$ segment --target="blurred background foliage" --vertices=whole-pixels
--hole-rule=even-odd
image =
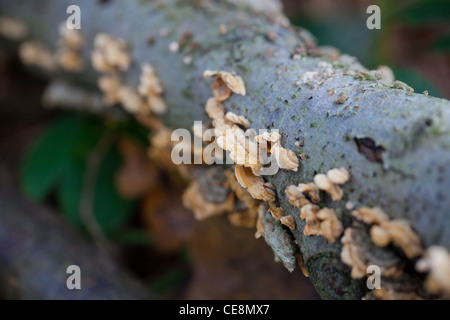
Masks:
[[[368,68],[375,69],[381,65],[386,65],[392,68],[396,79],[407,83],[420,93],[426,90],[433,96],[450,98],[450,1],[445,0],[306,0],[285,0],[285,9],[293,24],[301,26],[312,32],[316,37],[320,45],[329,45],[334,46],[342,52],[355,56]],[[369,16],[366,12],[367,6],[377,4],[381,10],[381,30],[369,30],[366,26],[366,21]]]
[[[58,208],[65,218],[97,242],[99,235],[120,248],[122,262],[147,283],[150,288],[165,298],[255,298],[280,299],[317,298],[309,282],[303,281],[298,273],[290,275],[280,266],[273,263],[272,252],[260,241],[254,241],[252,230],[236,231],[218,218],[210,222],[194,222],[191,213],[184,209],[179,198],[184,186],[162,173],[145,157],[148,146],[147,130],[134,122],[107,120],[61,112],[52,112],[46,116],[47,124],[25,153],[20,170],[20,183],[25,193],[32,199]],[[285,8],[292,22],[309,30],[317,37],[320,45],[333,45],[341,51],[355,56],[367,67],[373,69],[380,65],[389,65],[393,70],[397,79],[406,82],[418,92],[426,90],[433,96],[450,98],[450,0],[378,1],[356,0],[284,0]],[[366,9],[372,3],[381,7],[382,30],[367,30],[366,25]],[[262,284],[274,288],[270,291],[261,290]],[[149,185],[138,177],[149,177]]]

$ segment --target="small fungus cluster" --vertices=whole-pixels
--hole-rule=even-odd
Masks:
[[[275,219],[291,229],[295,229],[295,222],[293,216],[285,216],[282,209],[275,206],[276,194],[275,186],[263,179],[261,172],[263,165],[260,161],[260,152],[267,154],[273,154],[280,168],[296,171],[298,167],[299,162],[295,154],[291,151],[282,147],[279,133],[273,132],[265,132],[260,135],[256,135],[256,131],[249,128],[251,124],[245,117],[230,111],[226,113],[223,102],[230,98],[233,93],[245,96],[246,92],[245,84],[241,77],[225,71],[207,71],[203,72],[205,78],[215,78],[211,86],[213,97],[207,100],[205,108],[206,112],[211,119],[216,139],[211,143],[215,143],[222,149],[228,151],[231,159],[235,162],[234,174],[225,170],[228,186],[236,198],[233,206],[228,208],[228,219],[234,225],[248,227],[257,227],[255,238],[263,235],[265,229],[263,220],[258,212],[265,203],[269,203],[269,210]],[[195,136],[202,137],[204,126],[194,125],[193,130]],[[184,196],[186,205],[190,208],[194,207],[187,198],[191,196],[188,191]],[[203,217],[211,214],[197,206],[202,212],[201,216],[198,211],[195,215]],[[206,202],[205,208],[209,208]]]
[[[392,219],[381,209],[377,207],[371,208],[364,206],[353,211],[354,204],[349,202],[345,205],[347,210],[352,210],[352,216],[356,219],[351,227],[347,228],[341,240],[342,245],[341,258],[344,263],[351,267],[351,278],[360,279],[368,275],[368,267],[375,264],[380,268],[382,278],[381,289],[369,291],[363,299],[378,299],[382,300],[401,299],[418,299],[438,297],[443,298],[450,298],[450,254],[446,248],[441,246],[431,246],[424,251],[420,237],[414,232],[408,221],[400,219]],[[418,277],[405,268],[406,264],[405,258],[411,261],[415,261],[415,270],[420,273],[425,273],[426,277],[423,285]],[[302,207],[306,219],[311,206],[309,204]],[[304,199],[296,199],[296,204],[304,203]],[[397,250],[392,250],[389,246],[397,247]],[[338,180],[342,182],[347,177]],[[422,290],[423,286],[427,290]]]
[[[412,230],[409,224],[406,220],[400,220],[398,219],[390,220],[388,216],[379,208],[373,208],[363,207],[352,212],[352,214],[356,219],[365,223],[366,224],[371,225],[370,232],[370,236],[374,244],[380,247],[384,247],[390,244],[391,242],[402,250],[409,259],[414,258],[423,254],[423,249],[421,245],[420,239]]]
[[[215,203],[207,200],[203,194],[201,190],[197,181],[193,181],[189,186],[184,192],[182,197],[183,205],[193,211],[194,217],[198,220],[203,220],[212,216],[219,215],[229,212],[234,208],[234,198],[232,194],[229,195],[224,202],[220,203]]]
[[[58,45],[58,49],[56,55],[58,63],[64,70],[71,72],[81,72],[83,69],[83,61],[81,57],[81,50],[84,44],[84,40],[79,30],[75,29],[68,29],[64,23],[60,25],[59,30],[60,37]]]
[[[431,294],[441,295],[445,298],[450,298],[450,254],[446,248],[441,246],[431,246],[426,251],[424,255],[416,264],[416,270],[420,272],[427,272],[428,274],[425,283],[427,289]]]
[[[140,84],[138,90],[141,95],[146,99],[148,105],[153,113],[159,115],[163,114],[167,111],[167,107],[162,95],[164,93],[164,89],[162,85],[154,67],[148,63],[144,63],[142,67],[142,72],[140,78]]]
[[[359,230],[350,227],[345,230],[344,235],[341,239],[343,246],[341,253],[341,260],[352,268],[350,274],[353,279],[360,279],[366,276],[369,265],[379,265],[379,263],[373,262],[374,258],[370,257],[370,252],[362,245],[359,236]],[[385,277],[390,277],[397,278],[403,273],[403,266],[399,258],[394,258],[392,263],[387,266],[380,266],[381,274]]]
[[[51,72],[55,70],[57,66],[53,55],[51,51],[47,47],[44,43],[36,40],[28,40],[20,44],[19,49],[19,56],[21,60],[24,64],[38,67],[46,71]]]
[[[123,71],[127,71],[131,64],[131,58],[125,41],[124,40],[105,33],[98,33],[94,40],[94,50],[91,54],[91,61],[95,70],[103,73],[114,72],[118,70]]]
[[[139,85],[137,88],[121,84],[120,72],[125,72],[131,67],[132,59],[127,46],[124,40],[105,33],[100,33],[95,37],[94,44],[94,50],[91,55],[91,60],[93,68],[97,71],[103,74],[98,80],[98,87],[103,92],[105,105],[113,105],[120,102],[123,105],[124,109],[133,114],[164,114],[167,110],[167,105],[162,97],[164,89],[154,67],[148,63],[144,63],[142,66]]]
[[[0,35],[8,39],[10,39],[16,41],[20,41],[24,39],[28,36],[29,32],[29,31],[26,25],[21,21],[13,18],[7,17],[2,17],[4,16],[0,17]]]
[[[235,165],[235,175],[240,185],[248,191],[253,198],[263,201],[267,202],[271,202],[275,201],[275,196],[276,196],[274,187],[271,183],[265,182],[261,176],[255,176],[249,168],[243,166]]]
[[[19,56],[23,64],[35,66],[49,72],[55,71],[59,65],[64,70],[70,72],[80,72],[83,68],[83,61],[81,57],[81,51],[84,44],[84,40],[79,30],[72,30],[68,28],[64,22],[59,26],[59,39],[56,52],[54,52],[43,42],[36,40],[24,40],[29,36],[29,31],[27,27],[22,21],[6,17],[0,17],[0,35],[15,41],[23,41],[19,47]]]
[[[337,185],[342,185],[348,181],[350,176],[347,170],[343,168],[329,170],[326,174],[317,174],[314,178],[314,182],[305,184],[301,183],[297,186],[293,185],[289,186],[285,192],[291,204],[300,209],[300,218],[306,222],[303,233],[308,236],[313,235],[324,236],[330,244],[335,241],[341,234],[343,230],[343,226],[341,222],[337,217],[334,209],[326,208],[321,208],[317,205],[320,201],[320,189],[331,195],[332,201],[337,201],[341,199],[343,195],[343,190]]]
[[[214,77],[215,79],[212,85],[213,98],[208,99],[205,109],[210,118],[213,120],[213,125],[218,146],[225,150],[229,151],[231,159],[238,165],[251,168],[253,174],[259,176],[263,167],[260,161],[259,151],[267,145],[267,142],[271,143],[271,150],[265,148],[267,152],[273,153],[280,168],[296,171],[299,163],[295,153],[282,147],[279,135],[268,134],[256,136],[253,129],[249,129],[250,123],[245,117],[237,115],[231,111],[226,113],[222,102],[227,100],[233,93],[240,94],[245,96],[246,92],[245,86],[242,78],[225,71],[212,71],[208,70],[203,73],[206,78]]]
[[[424,252],[419,236],[414,232],[409,224],[406,220],[396,219],[391,219],[384,211],[377,207],[372,208],[366,207],[362,207],[351,212],[356,221],[354,225],[346,229],[344,235],[341,240],[343,246],[341,254],[341,258],[344,263],[351,267],[351,278],[358,279],[365,277],[369,266],[374,264],[380,267],[382,278],[386,279],[379,292],[367,295],[366,298],[385,299],[397,299],[401,298],[420,299],[421,297],[417,295],[413,285],[411,291],[399,292],[395,289],[405,278],[408,279],[409,275],[405,270],[405,263],[403,255],[409,259],[413,259],[422,256]],[[431,270],[429,256],[425,255],[416,265],[416,269],[421,272],[425,272],[429,271],[429,279],[433,279],[433,274]],[[401,255],[387,247],[392,245],[403,251]],[[368,228],[362,226],[370,226],[369,231],[364,231]],[[429,287],[428,292],[434,292]],[[405,280],[411,282],[412,280]]]

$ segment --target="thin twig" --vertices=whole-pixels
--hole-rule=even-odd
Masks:
[[[109,151],[116,139],[111,133],[105,133],[99,140],[87,160],[85,173],[84,174],[79,206],[79,210],[82,221],[86,229],[100,249],[109,252],[109,246],[108,241],[97,221],[94,212],[95,189],[96,189],[98,174],[101,162]]]

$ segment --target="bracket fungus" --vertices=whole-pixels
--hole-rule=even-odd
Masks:
[[[125,110],[129,111],[131,113],[144,113],[148,112],[148,106],[139,94],[134,88],[126,86],[120,86],[118,93],[118,97],[120,102],[123,106]]]
[[[76,29],[68,29],[65,23],[62,23],[59,27],[59,34],[58,49],[56,55],[58,64],[62,67],[61,68],[69,72],[82,72],[84,65],[81,55],[81,50],[84,44],[84,39],[80,31]]]
[[[286,226],[290,228],[288,229],[294,230],[296,226],[294,218],[291,216],[283,216],[285,217],[281,217],[280,220],[281,224]]]
[[[407,221],[398,219],[390,220],[388,216],[379,208],[374,208],[363,207],[352,212],[352,215],[357,219],[367,224],[371,225],[370,234],[373,243],[381,247],[387,246],[388,244],[392,242],[402,250],[408,258],[413,258],[422,255],[423,249],[421,245],[421,241],[417,234],[413,231]]]
[[[315,203],[319,203],[320,199],[319,188],[313,183],[309,183],[305,184],[301,183],[296,187],[298,188],[297,190],[302,193],[307,195],[311,201]]]
[[[209,217],[223,214],[232,210],[234,205],[234,197],[232,193],[227,197],[225,202],[219,203],[212,202],[207,200],[203,194],[198,181],[193,181],[185,191],[182,196],[183,204],[185,207],[193,211],[194,215],[197,220],[203,220]]]
[[[154,67],[148,63],[142,65],[142,70],[140,78],[140,83],[138,89],[139,93],[145,98],[150,109],[154,113],[159,115],[167,112],[167,107],[165,102],[162,97],[164,91],[163,87]]]
[[[227,112],[225,116],[228,120],[235,124],[241,125],[242,127],[247,128],[250,126],[250,122],[243,116],[236,115],[235,113],[231,112]]]
[[[350,176],[348,172],[345,168],[341,168],[337,169],[332,169],[327,172],[327,174],[317,174],[314,178],[314,182],[318,188],[325,191],[330,194],[333,201],[338,201],[342,199],[343,195],[343,190],[337,185],[341,185],[345,183],[349,180]]]
[[[243,79],[239,76],[235,75],[225,71],[216,71],[206,70],[203,74],[204,77],[207,78],[215,77],[216,78],[212,86],[212,90],[215,98],[218,102],[222,102],[228,99],[231,95],[233,93],[239,94],[245,96],[246,94],[246,90]]]
[[[291,170],[293,171],[297,171],[298,169],[299,161],[297,157],[293,151],[282,147],[279,140],[278,141],[271,145],[271,153],[274,155],[279,167],[283,169]]]
[[[0,35],[8,39],[18,41],[25,39],[28,36],[29,32],[28,28],[25,23],[19,20],[13,18],[2,16],[0,19]]]
[[[71,29],[67,28],[66,23],[61,23],[58,30],[60,35],[59,42],[60,45],[69,49],[75,50],[77,51],[81,50],[84,44],[84,38],[79,30],[75,29]]]
[[[53,55],[50,50],[46,47],[44,43],[37,41],[24,41],[19,47],[19,55],[22,62],[27,65],[31,65],[36,66],[43,69],[47,71],[54,71],[56,68],[56,63]]]
[[[448,251],[445,247],[437,246],[432,246],[427,249],[424,255],[416,264],[416,270],[420,272],[427,272],[428,274],[425,282],[425,286],[430,293],[435,294],[442,295],[447,298],[450,298],[450,255]]]
[[[254,142],[250,138],[243,129],[239,128],[236,124],[231,126],[225,122],[222,127],[215,127],[215,133],[218,134],[217,141],[218,146],[223,149],[229,151],[229,156],[236,164],[250,168],[254,174],[259,176],[263,166],[262,165],[259,160],[258,153],[258,145]],[[213,125],[217,125],[218,120],[214,120]]]
[[[294,152],[281,146],[281,137],[279,133],[275,131],[276,132],[265,132],[261,134],[254,137],[254,141],[258,143],[261,148],[267,149],[267,152],[273,154],[277,163],[280,168],[295,171],[297,171],[299,163],[298,159]]]
[[[249,168],[243,166],[235,165],[235,173],[237,180],[242,187],[248,190],[252,197],[259,200],[269,202],[275,201],[275,195],[276,195],[274,186],[270,183],[264,181],[264,179],[260,176],[255,176]]]
[[[237,210],[237,204],[228,217],[230,222],[234,225],[244,227],[251,227],[255,226],[256,221],[257,217],[257,211],[259,206],[261,202],[251,196],[249,192],[243,187],[240,184],[237,180],[235,174],[227,170],[224,173],[228,183],[229,188],[233,191],[237,199],[237,203],[242,202],[245,207],[243,210]]]
[[[274,203],[272,202],[269,203],[269,208],[268,210],[276,220],[281,220],[285,215],[281,207],[276,207]]]
[[[404,265],[401,258],[394,252],[385,248],[381,248],[371,245],[370,240],[367,235],[365,229],[350,227],[345,230],[344,235],[341,239],[341,242],[343,246],[341,253],[341,260],[347,265],[351,267],[351,277],[354,279],[361,279],[367,275],[367,268],[371,265],[376,265],[380,267],[381,275],[387,278],[398,279],[403,273]]]
[[[77,73],[82,71],[83,69],[83,62],[78,52],[65,48],[61,48],[57,51],[56,58],[57,56],[57,61],[60,67],[65,70],[69,72],[75,72]]]
[[[305,220],[306,224],[304,230],[304,234],[307,236],[313,235],[322,236],[326,238],[329,243],[333,243],[343,232],[343,226],[341,222],[337,217],[334,210],[329,208],[324,208],[320,209],[318,205],[308,204],[301,208],[300,213],[301,220]]]
[[[121,86],[121,82],[119,77],[115,74],[107,74],[102,76],[98,79],[97,84],[98,88],[102,91],[104,95],[103,99],[105,104],[110,106],[115,104],[120,101],[119,96],[119,90]]]
[[[218,120],[223,118],[225,115],[224,108],[222,104],[218,102],[213,98],[209,98],[211,99],[208,99],[205,108],[205,110],[210,118],[214,120]]]
[[[275,143],[279,141],[280,139],[281,138],[279,133],[277,132],[265,132],[260,135],[258,135],[254,137],[254,141],[260,143],[267,143],[265,142]]]
[[[126,44],[124,40],[105,33],[98,33],[94,40],[94,50],[91,55],[91,61],[95,70],[101,72],[113,72],[118,70],[127,71],[131,64],[131,58]]]
[[[292,185],[285,190],[285,192],[288,198],[290,204],[298,208],[300,208],[311,203],[305,196],[300,188],[296,186]]]

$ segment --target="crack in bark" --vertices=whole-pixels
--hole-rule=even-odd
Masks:
[[[370,138],[367,137],[363,138],[354,138],[354,140],[358,148],[358,152],[364,156],[365,158],[371,162],[376,163],[383,165],[382,153],[386,151],[386,149],[385,148],[381,146],[377,146],[375,141]]]

